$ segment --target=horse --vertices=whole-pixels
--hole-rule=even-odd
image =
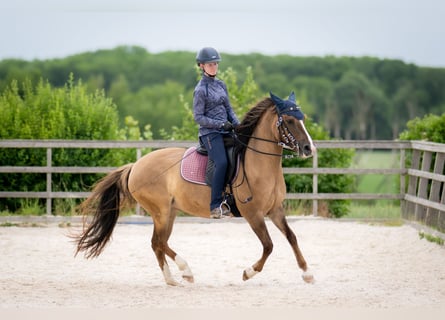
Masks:
[[[193,284],[194,276],[187,262],[170,247],[168,241],[173,229],[175,218],[179,212],[203,218],[209,218],[210,186],[191,183],[180,176],[180,164],[185,152],[185,148],[163,148],[150,152],[135,162],[126,164],[109,173],[95,184],[90,196],[80,204],[80,213],[89,219],[84,224],[81,232],[75,236],[76,250],[75,255],[82,251],[86,259],[99,256],[108,242],[124,205],[135,201],[150,214],[154,225],[151,244],[166,284],[174,286],[181,285],[172,275],[166,257],[171,259],[182,273],[183,280]],[[268,217],[287,239],[293,251],[305,282],[312,283],[314,279],[298,245],[297,239],[287,222],[283,205],[286,189],[282,167],[283,148],[288,149],[301,158],[311,157],[317,151],[304,123],[305,116],[296,101],[294,91],[290,94],[287,100],[282,99],[270,92],[270,97],[265,97],[250,109],[236,128],[234,133],[240,168],[232,183],[235,201],[241,215],[248,223],[262,244],[263,250],[260,259],[243,271],[242,279],[246,281],[262,271],[266,261],[273,249],[273,244],[264,219]]]

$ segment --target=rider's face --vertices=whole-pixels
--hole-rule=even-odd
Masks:
[[[207,63],[201,64],[202,68],[207,74],[211,76],[215,76],[217,74],[218,68],[218,62],[211,62]]]

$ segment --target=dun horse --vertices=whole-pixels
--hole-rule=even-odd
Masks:
[[[93,216],[90,222],[85,224],[82,232],[76,238],[77,247],[76,254],[83,251],[87,259],[100,255],[111,236],[123,205],[128,200],[135,200],[152,216],[154,227],[151,243],[166,283],[170,285],[178,285],[177,281],[172,277],[166,256],[176,263],[185,281],[194,282],[194,276],[186,261],[177,254],[168,244],[176,215],[180,211],[199,217],[209,217],[210,188],[205,185],[190,183],[180,176],[180,163],[184,156],[185,148],[166,148],[151,152],[134,163],[127,164],[110,173],[98,182],[94,188],[91,196],[80,205],[82,214]],[[283,206],[286,191],[282,168],[282,156],[283,148],[291,150],[302,158],[311,157],[316,150],[313,142],[304,125],[304,116],[296,101],[293,91],[287,100],[283,100],[271,93],[269,97],[265,98],[248,111],[236,131],[236,149],[240,156],[240,168],[236,177],[232,183],[234,199],[241,215],[248,223],[261,242],[263,249],[260,259],[244,270],[242,278],[247,281],[261,271],[273,248],[273,244],[265,222],[265,217],[269,218],[284,235],[293,249],[298,265],[303,271],[302,278],[307,282],[313,282],[313,277],[299,248],[296,236],[287,223]]]

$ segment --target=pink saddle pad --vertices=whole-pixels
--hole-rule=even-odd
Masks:
[[[196,152],[196,147],[189,147],[184,154],[180,169],[181,175],[184,179],[190,182],[199,184],[206,185],[205,178],[207,162],[208,162],[208,157],[203,155]]]

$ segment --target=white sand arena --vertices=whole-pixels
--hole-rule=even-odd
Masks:
[[[223,306],[229,308],[313,308],[318,307],[351,308],[368,308],[440,307],[445,305],[445,248],[420,238],[417,230],[408,225],[393,227],[311,218],[289,218],[290,226],[296,234],[302,251],[316,280],[315,284],[308,284],[303,281],[289,244],[270,221],[266,222],[275,245],[262,273],[247,281],[242,280],[242,272],[259,258],[262,250],[260,242],[244,220],[216,221],[182,218],[176,224],[169,242],[172,248],[187,261],[195,277],[195,284],[184,283],[175,264],[168,259],[173,274],[184,286],[174,287],[166,285],[151,248],[152,224],[117,224],[112,240],[98,259],[86,260],[81,256],[73,257],[74,245],[66,234],[80,225],[74,225],[71,229],[58,227],[57,223],[36,227],[0,227],[0,309],[50,308],[210,308]]]

